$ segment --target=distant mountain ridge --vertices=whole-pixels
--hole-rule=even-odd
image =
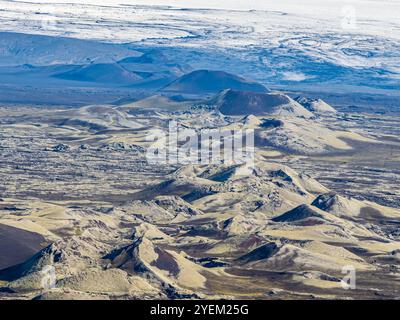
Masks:
[[[143,79],[139,75],[129,71],[124,68],[116,63],[111,64],[95,64],[80,66],[72,70],[59,74],[53,75],[55,77],[68,80],[81,81],[95,82],[104,83],[116,83],[121,84],[125,83],[128,84]]]
[[[162,90],[166,92],[176,92],[189,94],[210,93],[217,93],[226,89],[230,89],[254,92],[264,93],[269,91],[266,87],[258,83],[224,71],[204,70],[197,70],[186,74],[174,81]]]

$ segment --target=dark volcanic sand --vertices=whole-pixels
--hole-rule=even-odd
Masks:
[[[11,266],[24,262],[40,250],[46,245],[45,240],[42,236],[36,233],[31,232],[12,227],[6,225],[0,224],[0,270],[4,269]]]

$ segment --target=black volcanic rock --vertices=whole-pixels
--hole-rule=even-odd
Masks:
[[[322,210],[327,211],[329,212],[332,207],[336,204],[340,202],[339,196],[337,194],[331,193],[326,193],[328,194],[323,194],[318,196],[312,203],[312,205]]]
[[[265,93],[233,90],[229,89],[222,92],[209,101],[209,104],[215,105],[222,114],[234,116],[237,115],[246,115],[251,114],[256,116],[276,114],[276,115],[283,114],[288,114],[298,116],[311,117],[312,115],[310,112],[286,95],[279,93]]]
[[[39,234],[9,226],[0,224],[0,269],[4,269],[23,262],[31,257],[43,248],[43,244],[45,243],[45,239]],[[7,273],[3,270],[0,270],[0,279]]]
[[[276,253],[279,249],[277,245],[275,243],[271,242],[260,246],[248,253],[238,258],[239,261],[245,263],[267,259]]]
[[[68,145],[63,144],[60,144],[53,146],[51,150],[54,152],[66,152],[70,149]]]
[[[58,245],[53,243],[42,249],[32,256],[27,260],[19,264],[13,265],[4,269],[0,270],[0,280],[7,281],[12,281],[32,273],[42,270],[46,266],[51,265],[62,257],[62,252],[58,246]],[[18,249],[17,246],[14,246],[14,250]],[[38,244],[35,245],[38,247]]]
[[[272,219],[273,221],[278,222],[291,222],[309,218],[324,218],[324,217],[311,207],[308,205],[303,204],[279,216]]]

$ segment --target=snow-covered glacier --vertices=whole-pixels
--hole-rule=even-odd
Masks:
[[[400,1],[394,0],[375,1],[359,0],[337,1],[294,0],[272,1],[186,1],[172,0],[144,1],[140,0],[102,1],[49,1],[6,1],[0,0],[0,74],[8,83],[13,83],[13,71],[2,69],[27,64],[36,66],[67,65],[117,62],[129,56],[137,56],[138,52],[159,51],[172,62],[184,65],[191,69],[218,69],[236,73],[260,82],[270,88],[308,91],[397,95],[400,91]],[[45,83],[54,72],[41,71],[34,75],[35,83]],[[21,33],[26,35],[15,38],[12,33]],[[25,78],[29,85],[32,72]],[[75,78],[71,86],[80,86]],[[33,35],[46,35],[52,38],[37,37]],[[52,76],[51,83],[58,85]]]

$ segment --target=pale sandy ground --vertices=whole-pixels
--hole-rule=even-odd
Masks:
[[[257,149],[255,167],[250,169],[248,165],[188,165],[171,167],[166,175],[130,190],[120,190],[119,193],[130,192],[125,201],[114,202],[106,197],[94,200],[83,199],[50,201],[32,197],[28,199],[4,197],[0,203],[0,224],[10,226],[42,235],[50,246],[19,267],[0,271],[1,285],[15,292],[3,297],[57,299],[164,298],[180,297],[199,298],[230,298],[235,297],[268,298],[265,293],[274,288],[280,298],[303,298],[310,294],[323,298],[353,298],[373,296],[374,288],[385,291],[390,297],[396,297],[395,283],[391,286],[391,276],[400,274],[396,264],[400,242],[398,237],[382,229],[382,225],[399,222],[400,210],[335,194],[311,177],[276,162],[268,162],[284,155],[284,150],[272,149]],[[51,125],[39,129],[23,123],[5,129],[21,133],[25,130],[52,132],[58,136],[79,138],[71,142],[64,140],[74,151],[83,140],[90,147],[96,148],[103,144],[120,143],[142,147],[147,147],[146,134],[159,128],[149,128],[148,120],[132,119],[122,110],[115,111],[108,106],[84,108],[73,112],[74,116],[107,126],[114,131],[94,136],[88,129],[71,125],[53,130]],[[336,131],[317,121],[312,127],[309,120],[286,116],[279,118],[285,123],[282,128],[262,130],[262,118],[251,116],[221,124],[227,128],[254,128],[267,139],[287,137],[288,147],[296,148],[304,143],[310,144],[312,151],[332,149],[344,151],[353,148],[342,137],[374,144],[380,142],[358,133]],[[373,288],[362,283],[360,291],[342,292],[340,281],[342,267],[355,266],[361,278],[373,282]],[[44,266],[54,266],[57,280],[56,289],[46,290],[41,289],[41,271]],[[101,181],[102,172],[93,177],[97,189],[111,187]],[[54,186],[51,182],[32,176],[31,181],[44,187]],[[107,163],[113,163],[113,157],[121,151],[105,151]],[[221,118],[209,114],[207,121],[215,121],[220,124]],[[183,122],[192,123],[192,118],[182,115]],[[89,184],[83,187],[90,193],[93,187]],[[373,281],[375,273],[384,281]],[[162,113],[153,116],[159,119],[167,115]],[[133,158],[142,155],[126,153]],[[131,167],[132,172],[142,167]],[[115,180],[124,176],[115,174]],[[18,173],[25,179],[26,173]],[[318,198],[328,194],[328,198]]]

